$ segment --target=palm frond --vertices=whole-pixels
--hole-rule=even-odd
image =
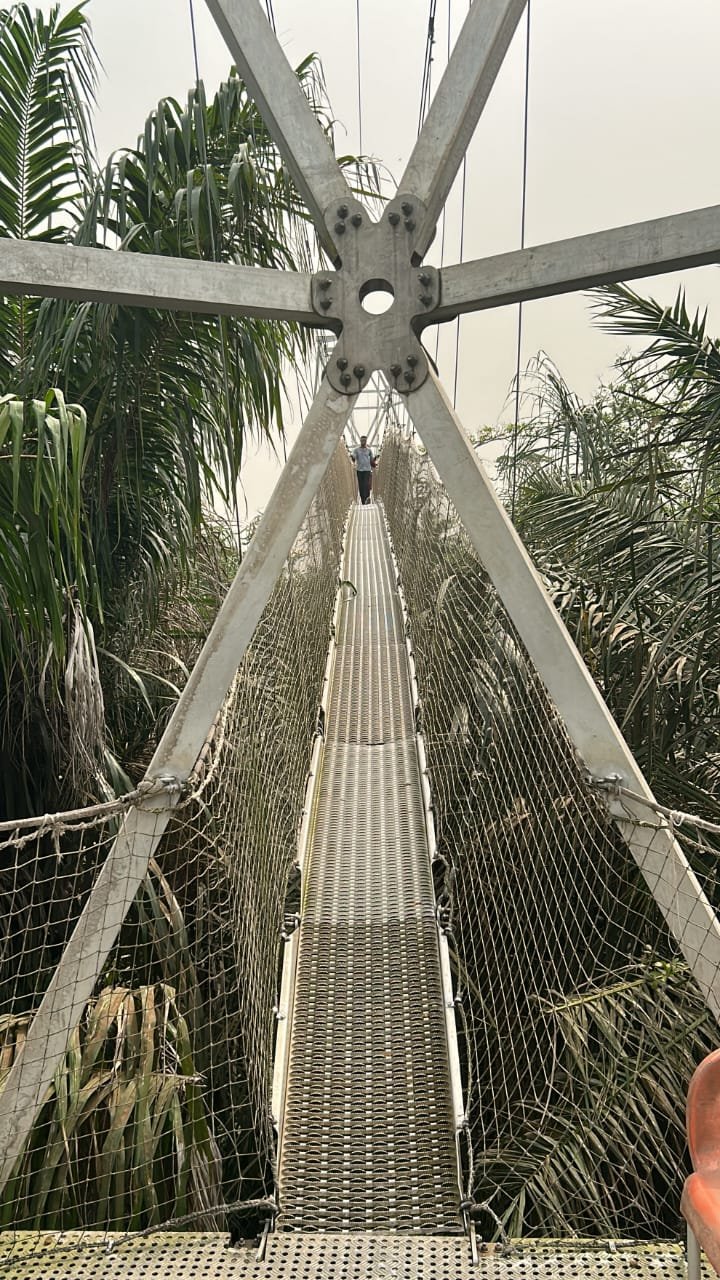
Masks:
[[[94,167],[94,142],[90,110],[95,99],[96,59],[83,2],[61,15],[59,4],[53,5],[46,19],[39,10],[34,14],[26,4],[17,4],[0,14],[0,236],[63,241],[78,220],[81,196],[90,189]],[[21,374],[27,361],[39,311],[38,299],[20,298],[5,299],[0,311],[0,391],[19,388]]]

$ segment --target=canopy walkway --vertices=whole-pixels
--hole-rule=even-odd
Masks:
[[[327,729],[303,902],[279,1175],[281,1229],[457,1232],[460,1200],[444,1010],[451,991],[443,998],[436,917],[401,609],[384,521],[379,506],[355,507],[351,510],[342,576],[354,586],[342,592],[327,713]]]
[[[714,1037],[712,1019],[603,795],[584,775],[565,730],[426,457],[404,433],[387,426],[375,505],[358,508],[345,447],[336,453],[206,745],[107,960],[95,957],[94,988],[35,1120],[13,1100],[28,1046],[40,1046],[30,1068],[46,1070],[45,1008],[67,985],[68,958],[117,846],[118,820],[138,799],[3,830],[5,951],[14,961],[2,967],[2,1118],[29,1134],[13,1162],[3,1204],[0,1272],[24,1280],[53,1276],[89,1280],[193,1274],[209,1277],[425,1277],[439,1280],[683,1275],[677,1208],[682,1177],[682,1079],[673,1077],[658,1094],[656,1059],[678,1035],[677,1011],[698,1036]],[[642,840],[668,837],[664,817],[647,807]],[[702,1039],[686,1052],[689,1071]]]
[[[555,1280],[683,1275],[679,1209],[685,1154],[683,1095],[695,1065],[716,1042],[720,1012],[717,823],[697,823],[689,836],[676,814],[658,805],[582,656],[596,603],[582,598],[576,645],[553,604],[570,588],[549,560],[538,573],[481,466],[422,341],[424,331],[473,312],[719,261],[716,207],[545,243],[453,265],[428,257],[440,217],[527,0],[475,0],[395,189],[378,209],[359,200],[257,0],[207,0],[245,86],[268,127],[325,258],[299,272],[174,256],[162,242],[138,256],[140,238],[124,237],[120,250],[4,237],[0,243],[2,293],[289,322],[332,333],[317,390],[282,474],[189,675],[135,792],[73,812],[0,823],[0,1280],[130,1280],[139,1276],[327,1280]],[[375,507],[358,511],[343,435],[371,378],[383,384],[385,428]],[[681,718],[683,656],[675,672]]]

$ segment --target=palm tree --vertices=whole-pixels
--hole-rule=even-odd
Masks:
[[[154,676],[144,683],[133,670],[133,655],[192,576],[198,538],[213,538],[205,513],[220,502],[233,506],[248,434],[272,436],[283,431],[283,366],[304,361],[309,339],[297,326],[65,302],[18,299],[3,310],[0,326],[0,391],[9,396],[0,428],[0,526],[9,533],[1,572],[9,610],[0,624],[0,721],[5,725],[0,810],[13,815],[62,807],[128,784],[136,761],[117,758],[128,716],[115,700],[103,710],[103,689],[154,709],[177,690]],[[62,15],[57,4],[46,21],[22,3],[4,13],[0,27],[0,80],[4,97],[0,123],[0,234],[71,240],[77,244],[262,265],[308,267],[315,251],[305,211],[254,105],[234,71],[208,104],[202,83],[190,90],[185,108],[167,99],[150,115],[136,148],[116,154],[99,173],[94,161],[91,119],[97,66],[84,2]],[[308,59],[297,72],[324,125],[330,129],[318,67]]]
[[[0,235],[54,241],[65,241],[79,221],[82,200],[92,184],[95,169],[92,112],[98,65],[82,2],[62,15],[58,4],[53,6],[47,18],[22,3],[0,12]],[[4,299],[0,314],[0,391],[17,390],[19,372],[24,368],[35,333],[39,303],[32,298]]]
[[[602,291],[598,305],[603,323],[624,334],[653,337],[641,355],[621,359],[617,380],[582,405],[547,359],[536,364],[536,413],[522,425],[517,448],[505,452],[500,468],[507,482],[514,476],[517,523],[584,657],[658,797],[673,808],[693,808],[710,819],[719,819],[720,713],[715,692],[720,678],[717,538],[719,468],[715,425],[720,404],[720,344],[706,335],[704,318],[688,316],[682,294],[668,310],[622,286]]]

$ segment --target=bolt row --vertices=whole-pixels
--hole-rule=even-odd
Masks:
[[[415,369],[418,363],[418,357],[412,354],[407,356],[405,362],[408,367],[403,371],[402,364],[396,363],[390,366],[390,372],[397,381],[402,373],[404,382],[409,386],[416,380]],[[336,359],[336,365],[340,372],[340,380],[343,386],[347,387],[351,384],[353,375],[359,382],[364,376],[366,371],[364,365],[358,364],[353,366],[352,375],[348,372],[349,360],[343,356]]]
[[[348,387],[352,381],[352,375],[347,371],[349,362],[345,357],[340,357],[336,360],[336,364],[341,373],[340,380],[343,386]],[[353,374],[356,379],[361,381],[365,374],[365,366],[358,364],[353,367]]]
[[[352,227],[359,228],[362,224],[362,216],[358,211],[350,216],[347,204],[342,204],[337,207],[336,214],[337,219],[334,225],[335,232],[340,236],[346,232],[348,219]],[[401,208],[404,218],[403,225],[408,232],[412,232],[415,228],[416,224],[411,215],[414,211],[413,206],[409,201],[402,201]],[[388,216],[388,220],[391,226],[396,227],[401,222],[401,214],[396,211],[391,211]]]
[[[398,362],[390,366],[390,372],[397,381],[402,373],[403,379],[409,387],[416,379],[416,375],[414,371],[418,363],[418,357],[414,355],[408,355],[405,362],[408,367],[404,372],[402,367]]]
[[[337,220],[334,225],[334,229],[337,234],[341,235],[345,233],[349,212],[348,205],[342,204],[336,210]],[[354,228],[359,228],[362,224],[362,215],[356,212],[348,219]]]

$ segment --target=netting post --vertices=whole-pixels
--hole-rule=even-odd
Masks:
[[[687,1271],[687,1280],[701,1280],[701,1257],[699,1244],[691,1227],[687,1225],[687,1251],[686,1255]]]

